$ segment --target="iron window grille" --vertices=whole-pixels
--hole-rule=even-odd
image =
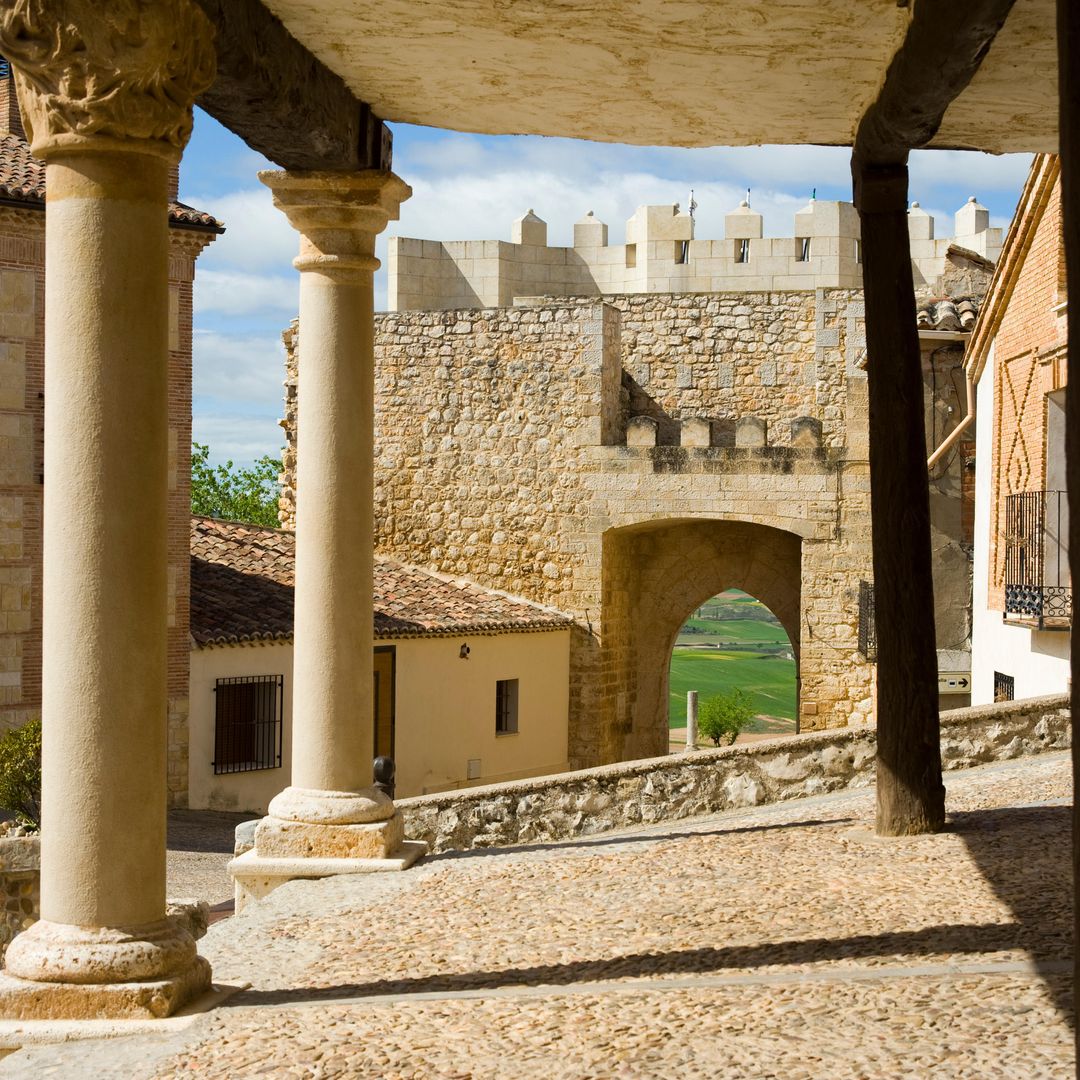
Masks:
[[[877,648],[875,614],[875,597],[873,584],[866,581],[860,581],[859,590],[858,650],[868,662],[874,662],[877,658]]]
[[[1022,493],[1006,496],[1005,535],[1005,619],[1041,629],[1067,628],[1072,624],[1071,580],[1068,563],[1068,505],[1066,492],[1050,490]]]
[[[512,734],[518,732],[518,693],[519,681],[514,679],[496,681],[496,734]]]
[[[1015,690],[1015,677],[994,671],[994,703],[1005,702],[1014,700]]]
[[[215,774],[235,773],[282,767],[283,675],[218,678],[215,687],[215,755],[212,763]]]

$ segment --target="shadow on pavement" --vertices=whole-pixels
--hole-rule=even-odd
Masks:
[[[449,992],[519,986],[566,985],[632,978],[720,973],[732,969],[754,969],[775,965],[793,965],[874,958],[925,957],[940,963],[944,955],[980,954],[1020,948],[1020,927],[1015,923],[953,924],[882,934],[858,935],[840,939],[822,938],[726,947],[706,947],[663,953],[639,953],[600,959],[501,970],[438,974],[421,977],[288,990],[246,990],[224,1006],[276,1005],[333,998]]]
[[[1013,913],[1023,944],[1045,980],[1061,1015],[1075,1028],[1075,1013],[1069,980],[1048,977],[1047,965],[1073,962],[1071,853],[1071,806],[1034,806],[1030,807],[1006,807],[950,814],[950,827],[963,841],[986,881]]]

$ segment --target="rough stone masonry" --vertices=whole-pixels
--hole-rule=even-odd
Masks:
[[[872,668],[857,651],[858,582],[871,577],[862,299],[857,289],[812,292],[613,296],[601,300],[543,299],[507,308],[385,314],[376,319],[376,544],[388,554],[562,608],[574,616],[570,696],[570,761],[575,768],[666,751],[668,659],[678,628],[698,604],[726,588],[740,587],[767,604],[785,626],[799,661],[801,729],[868,723],[872,716]],[[288,354],[283,524],[292,525],[296,366],[294,326],[285,335]]]

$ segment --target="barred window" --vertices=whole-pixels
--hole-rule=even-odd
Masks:
[[[277,768],[281,766],[283,694],[283,675],[218,678],[215,687],[216,704],[214,774],[220,774]]]
[[[994,702],[1005,702],[1014,700],[1015,688],[1015,677],[994,671]]]

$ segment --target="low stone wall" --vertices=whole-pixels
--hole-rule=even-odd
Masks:
[[[0,836],[0,895],[3,905],[3,912],[0,921],[0,962],[12,938],[38,920],[40,913],[40,839],[38,835]]]
[[[564,840],[623,828],[872,785],[877,733],[866,727],[817,732],[763,742],[616,764],[570,773],[400,800],[396,805],[404,816],[408,838],[426,841],[433,852]],[[956,710],[941,715],[941,749],[943,766],[947,771],[1070,747],[1071,731],[1068,696],[1063,695]]]
[[[0,965],[3,960],[7,948],[15,936],[35,923],[40,917],[40,834],[0,836],[0,898],[3,904],[2,918],[0,922]],[[182,899],[167,901],[166,915],[181,923],[197,940],[206,933],[209,920],[209,906],[206,901]]]

